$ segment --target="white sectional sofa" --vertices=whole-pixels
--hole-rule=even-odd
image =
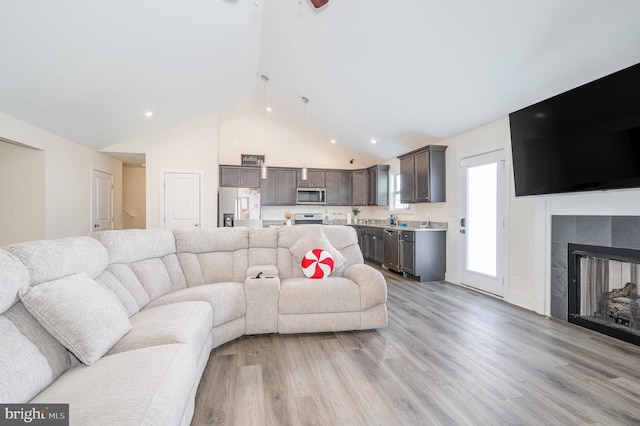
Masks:
[[[355,231],[351,227],[311,225],[273,228],[225,228],[183,231],[145,230],[103,231],[90,236],[26,242],[0,248],[0,403],[69,403],[71,425],[188,425],[192,419],[196,391],[211,349],[247,334],[325,332],[379,328],[387,325],[386,282],[380,273],[363,262]],[[337,267],[330,276],[319,280],[306,278],[300,266],[301,253],[319,247],[332,252]]]

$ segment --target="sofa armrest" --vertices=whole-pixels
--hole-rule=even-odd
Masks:
[[[262,272],[261,277],[279,277],[279,271],[277,265],[253,265],[248,268],[246,274],[246,278],[255,278],[258,274]]]
[[[361,301],[361,309],[364,310],[376,305],[386,303],[387,299],[387,284],[385,279],[381,272],[366,264],[354,264],[345,269],[343,273],[343,277],[352,280],[360,287]]]
[[[245,322],[245,334],[249,335],[274,333],[278,333],[278,317],[279,303],[280,281],[279,277],[267,277],[263,275],[263,278],[248,277],[245,282],[246,311]]]

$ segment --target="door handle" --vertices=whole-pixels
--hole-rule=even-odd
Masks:
[[[199,224],[197,223],[196,222],[195,227],[199,227]]]
[[[458,231],[462,234],[466,234],[466,230],[462,229],[461,229]]]
[[[101,226],[98,224],[94,224],[94,228],[98,228]]]

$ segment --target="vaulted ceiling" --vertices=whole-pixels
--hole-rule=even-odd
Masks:
[[[268,102],[273,108],[270,119],[301,132],[303,107],[299,97],[307,96],[307,133],[318,144],[334,139],[353,153],[385,160],[412,149],[446,138],[506,116],[508,113],[636,63],[640,62],[640,2],[636,0],[547,0],[525,1],[501,0],[400,0],[394,1],[334,0],[317,10],[306,0],[246,0],[125,0],[97,1],[75,0],[0,0],[0,111],[87,146],[100,149],[180,124],[195,116],[217,111],[222,121],[249,113],[262,113],[262,73],[271,78],[266,88]],[[155,113],[151,120],[142,116],[147,109]]]

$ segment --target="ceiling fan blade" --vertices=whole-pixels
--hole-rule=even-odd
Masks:
[[[310,0],[313,5],[315,8],[319,8],[325,5],[330,1],[328,0]]]

